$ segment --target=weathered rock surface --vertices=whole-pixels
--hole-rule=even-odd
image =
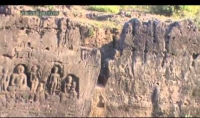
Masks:
[[[188,20],[177,22],[167,23],[156,20],[150,20],[147,22],[144,20],[133,19],[124,24],[122,31],[118,29],[103,29],[88,25],[83,25],[68,18],[50,17],[22,17],[13,13],[20,7],[6,6],[0,6],[0,15],[0,66],[1,84],[0,101],[0,116],[6,117],[9,116],[56,116],[67,117],[76,116],[137,116],[184,116],[188,114],[195,116],[199,116],[200,110],[198,106],[200,101],[199,74],[200,34],[192,22]],[[4,90],[5,86],[11,86],[11,79],[20,80],[23,73],[18,72],[19,64],[25,68],[24,73],[27,78],[27,85],[29,89],[19,91],[14,87]],[[31,76],[35,76],[34,73],[39,78],[38,83],[43,83],[38,85],[37,93],[32,91],[32,87]],[[113,18],[115,16],[105,16],[94,14],[88,16],[92,19],[104,20]],[[54,79],[59,78],[58,86],[52,95],[50,90],[54,90],[50,81],[53,77]],[[36,73],[33,72],[32,68],[35,64],[38,69]],[[75,84],[70,83],[70,76]],[[58,73],[54,72],[56,67],[58,68]],[[71,94],[67,94],[68,86]],[[9,78],[9,81],[3,81]],[[7,74],[4,70],[8,70]],[[19,9],[24,9],[23,6]],[[17,82],[13,82],[17,85]]]
[[[35,18],[29,18],[13,16],[1,16],[1,26],[0,33],[1,37],[0,42],[1,48],[0,52],[1,56],[0,63],[0,69],[8,68],[8,74],[13,76],[9,78],[7,82],[8,86],[11,86],[11,79],[18,78],[18,71],[15,71],[15,68],[20,67],[17,65],[21,65],[25,68],[24,73],[27,78],[27,84],[29,88],[32,88],[32,84],[30,79],[30,75],[32,71],[31,68],[35,65],[38,67],[41,73],[41,77],[39,79],[39,83],[44,83],[45,95],[46,97],[44,101],[39,101],[40,103],[37,107],[37,112],[33,105],[29,105],[26,110],[25,108],[29,103],[30,101],[34,100],[34,95],[37,94],[30,91],[26,94],[26,97],[23,97],[26,92],[20,92],[13,88],[7,89],[7,87],[5,91],[2,90],[2,83],[1,86],[1,105],[2,111],[8,111],[5,113],[1,113],[7,116],[13,116],[14,112],[11,111],[19,112],[19,110],[26,111],[24,114],[18,114],[25,116],[88,116],[91,107],[91,103],[93,90],[97,82],[98,76],[100,72],[101,64],[101,55],[99,49],[90,48],[81,46],[81,36],[80,32],[79,27],[68,19],[46,19],[42,20]],[[58,69],[58,74],[60,78],[58,85],[61,84],[61,88],[64,84],[68,76],[71,76],[76,83],[75,90],[77,94],[76,100],[66,98],[63,104],[60,101],[60,96],[65,88],[58,89],[57,87],[55,95],[51,95],[48,90],[52,89],[48,82],[51,81],[51,77],[55,67],[59,68]],[[6,99],[6,96],[10,96],[11,94],[19,96],[10,97]],[[37,114],[30,115],[29,111],[30,112],[34,112]],[[16,91],[13,93],[6,91],[8,90]],[[4,101],[10,99],[14,102]],[[3,71],[1,74],[4,75]]]
[[[118,49],[122,55],[118,58],[108,59],[107,64],[104,62],[107,67],[107,82],[105,86],[106,108],[105,116],[177,116],[184,116],[188,114],[192,116],[199,116],[199,82],[198,61],[200,48],[200,34],[193,23],[187,20],[172,23],[169,25],[159,21],[155,21],[143,22],[137,19],[133,19],[125,24],[121,34],[120,45]]]

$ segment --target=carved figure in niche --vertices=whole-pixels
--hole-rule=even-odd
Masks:
[[[54,73],[51,74],[50,79],[50,83],[49,81],[50,87],[50,94],[54,94],[56,89],[59,84],[60,80],[60,75],[58,73],[58,67],[54,67]]]
[[[2,72],[3,72],[1,80],[2,81],[1,86],[2,87],[1,90],[3,91],[7,91],[7,89],[10,79],[10,75],[8,75],[8,69],[6,68],[4,68]]]
[[[160,88],[159,83],[156,83],[156,85],[152,95],[152,101],[153,107],[153,111],[160,111],[160,103],[159,105],[160,101]]]
[[[67,83],[65,83],[65,90],[64,88],[65,93],[69,94],[70,92],[70,91],[72,84],[72,77],[70,76],[68,76],[67,81]]]
[[[46,98],[45,97],[44,85],[41,81],[38,86],[37,90],[36,99],[35,97],[36,101],[40,100],[40,101]]]
[[[70,89],[71,96],[69,97],[76,99],[77,97],[76,87],[76,83],[75,80],[72,84],[71,91]]]
[[[8,87],[9,91],[26,90],[30,90],[29,89],[27,85],[27,77],[24,73],[24,67],[21,65],[20,64],[17,68],[17,73],[13,74],[11,80],[10,86]]]
[[[37,72],[39,71],[37,71],[38,69],[36,65],[35,64],[32,68],[32,70],[30,76],[31,86],[31,90],[32,92],[36,92],[37,87],[39,82],[39,76]]]

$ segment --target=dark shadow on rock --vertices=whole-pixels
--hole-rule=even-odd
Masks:
[[[109,76],[108,67],[106,63],[107,59],[114,59],[114,57],[117,49],[118,50],[119,50],[118,46],[119,47],[118,43],[119,45],[119,40],[115,39],[115,37],[113,37],[113,41],[109,43],[104,45],[100,48],[101,56],[101,67],[100,74],[98,78],[98,84],[105,86],[108,80]]]

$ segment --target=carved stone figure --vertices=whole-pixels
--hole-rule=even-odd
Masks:
[[[72,84],[72,77],[70,76],[68,76],[67,80],[68,80],[66,84],[65,82],[65,91],[64,89],[65,93],[69,94],[70,92],[70,91]]]
[[[50,94],[54,94],[56,89],[59,84],[60,80],[60,75],[58,73],[58,67],[55,67],[54,69],[54,73],[51,74],[50,79],[49,86],[50,84]]]
[[[1,81],[2,81],[1,88],[2,86],[1,90],[3,91],[7,91],[7,88],[10,80],[10,76],[8,74],[8,70],[9,69],[5,68],[4,67],[2,76]]]
[[[32,68],[32,70],[30,76],[31,86],[31,90],[32,92],[36,92],[37,87],[39,82],[39,76],[37,72],[38,69],[36,65],[35,64]]]
[[[20,64],[17,68],[17,73],[13,74],[11,80],[10,86],[8,88],[9,91],[13,91],[24,90],[29,90],[30,89],[27,85],[27,77],[24,73],[24,67],[21,65]]]
[[[76,86],[76,82],[74,82],[72,83],[71,92],[70,90],[71,96],[69,97],[76,99],[77,97]]]
[[[36,100],[36,101],[40,100],[41,101],[45,99],[45,95],[44,84],[41,82],[40,82],[37,89]]]

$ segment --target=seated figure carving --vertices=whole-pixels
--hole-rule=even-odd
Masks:
[[[71,91],[70,89],[70,94],[71,96],[69,97],[76,99],[77,97],[76,87],[76,83],[75,80],[72,84]]]
[[[17,68],[17,73],[14,73],[11,78],[11,82],[9,87],[8,88],[9,91],[13,91],[24,90],[30,90],[30,89],[27,85],[27,77],[24,73],[24,67],[21,65],[20,64]]]
[[[55,67],[54,69],[54,73],[51,74],[50,79],[49,86],[50,84],[50,94],[55,94],[55,91],[58,85],[59,85],[60,79],[60,75],[58,73],[58,67]]]
[[[1,83],[2,81],[1,86],[1,90],[3,91],[7,91],[7,89],[10,79],[10,75],[8,74],[8,70],[9,69],[5,68],[3,69],[3,73],[1,77]]]
[[[38,70],[37,66],[35,64],[32,68],[31,74],[30,75],[31,87],[31,91],[35,93],[39,82],[39,75],[37,70]]]

